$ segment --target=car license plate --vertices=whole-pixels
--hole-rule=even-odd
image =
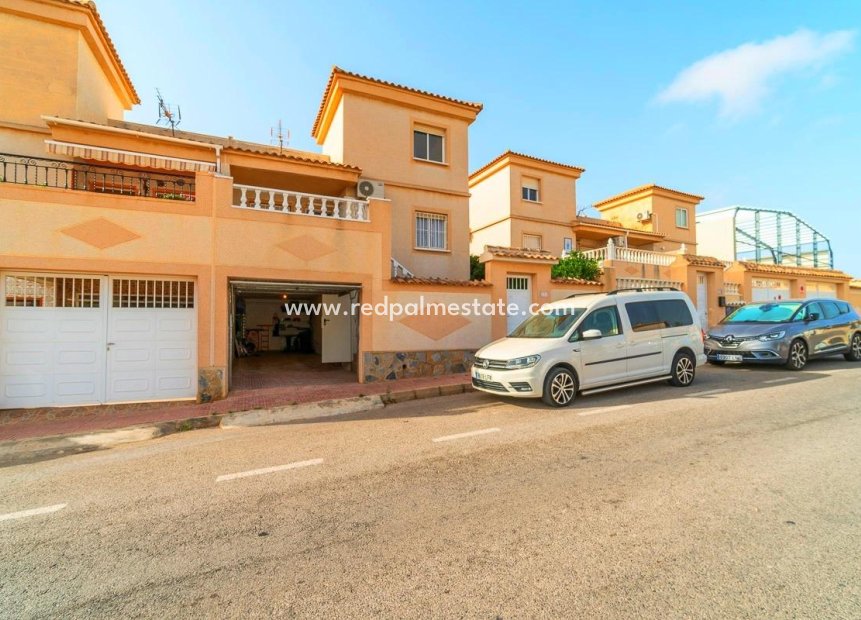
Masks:
[[[488,373],[484,373],[476,371],[474,373],[475,378],[485,381],[492,381],[493,379],[492,375]]]
[[[723,354],[717,354],[716,357],[718,361],[739,362],[743,361],[743,355]]]

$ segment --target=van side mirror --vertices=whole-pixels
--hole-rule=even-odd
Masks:
[[[601,330],[597,329],[590,329],[582,332],[582,340],[586,340],[599,339],[603,337]]]
[[[806,318],[807,323],[808,322],[812,321],[816,321],[820,319],[820,317],[819,313],[813,312],[814,313],[809,313]]]

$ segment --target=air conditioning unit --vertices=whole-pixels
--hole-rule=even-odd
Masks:
[[[640,221],[647,221],[651,220],[652,216],[652,212],[650,211],[643,211],[637,213],[637,220]]]
[[[383,182],[365,179],[360,179],[357,185],[357,196],[364,199],[371,198],[376,198],[380,199],[384,198],[384,192],[385,186]]]

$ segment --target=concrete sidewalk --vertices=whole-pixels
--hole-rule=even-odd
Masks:
[[[224,415],[237,412],[262,411],[288,407],[309,403],[370,396],[406,400],[415,396],[416,391],[430,395],[438,394],[440,389],[458,385],[461,392],[470,383],[469,374],[458,374],[362,384],[357,383],[324,385],[290,386],[233,391],[226,399],[210,403],[170,402],[0,411],[0,442],[83,434],[140,426],[173,425],[181,429],[185,420],[191,428],[205,426],[217,426]]]

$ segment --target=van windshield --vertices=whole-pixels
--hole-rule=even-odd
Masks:
[[[508,337],[517,338],[559,338],[565,336],[576,321],[585,312],[585,308],[556,308],[549,311],[542,311],[528,318],[510,333]]]
[[[777,323],[788,322],[802,305],[800,302],[788,303],[759,303],[746,305],[738,309],[721,322],[727,324],[736,323]]]

